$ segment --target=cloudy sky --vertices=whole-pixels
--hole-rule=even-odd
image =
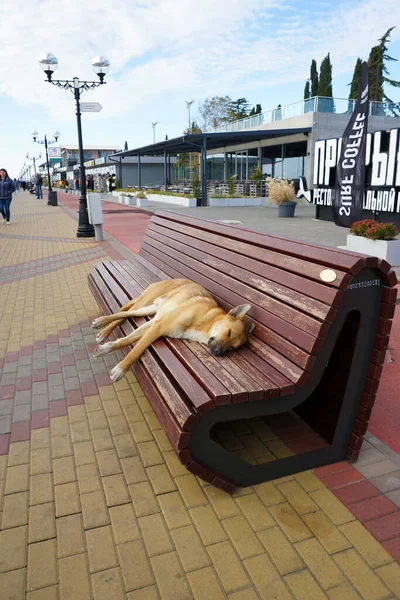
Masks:
[[[95,55],[104,55],[110,60],[111,68],[104,87],[83,94],[82,101],[101,102],[101,113],[83,115],[83,139],[88,145],[123,146],[125,139],[131,148],[153,142],[152,122],[157,121],[156,139],[172,138],[182,133],[188,122],[186,101],[195,100],[191,110],[194,117],[203,99],[217,95],[228,95],[233,98],[246,97],[252,105],[260,102],[264,111],[301,100],[311,61],[314,57],[319,64],[329,51],[333,66],[333,92],[335,97],[347,98],[355,62],[358,56],[367,59],[370,49],[389,27],[399,24],[392,34],[389,55],[400,59],[400,0],[336,0],[250,0],[105,0],[86,0],[80,3],[63,0],[13,0],[2,5],[0,76],[0,110],[3,117],[0,150],[0,166],[8,169],[13,176],[18,176],[27,152],[37,155],[43,149],[31,141],[29,132],[36,128],[41,136],[58,128],[64,144],[77,142],[74,101],[71,93],[46,83],[36,61],[42,52],[53,52],[60,64],[55,76],[61,79],[92,79],[91,59]],[[388,64],[391,77],[400,81],[400,62]],[[386,91],[395,101],[400,101],[400,87]]]

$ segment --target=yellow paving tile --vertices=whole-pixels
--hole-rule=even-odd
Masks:
[[[74,444],[74,454],[76,466],[79,467],[86,465],[91,464],[96,462],[95,454],[93,449],[93,445],[91,441],[85,441]]]
[[[269,528],[274,527],[276,524],[269,511],[257,496],[253,493],[248,495],[237,498],[236,501],[239,506],[252,527],[256,531],[260,531]]]
[[[59,559],[60,594],[60,600],[91,600],[91,596],[89,580],[89,573],[86,553],[72,556]]]
[[[103,527],[100,527],[86,531],[86,542],[88,554],[90,572],[92,573],[116,567],[118,563],[110,526]]]
[[[240,511],[235,501],[225,492],[212,486],[205,488],[205,492],[211,504],[219,519],[224,519],[240,515]]]
[[[156,495],[167,494],[165,493],[171,492],[177,489],[175,484],[171,477],[167,468],[165,464],[148,467],[146,470],[147,474]]]
[[[178,492],[170,492],[172,493],[161,494],[158,498],[162,513],[169,529],[186,526],[192,524],[187,510],[184,505],[180,495]]]
[[[372,568],[380,567],[393,561],[392,557],[383,547],[367,530],[360,522],[356,521],[338,527],[351,543],[359,552]]]
[[[139,539],[141,537],[136,518],[134,514],[132,504],[130,503],[124,505],[111,507],[109,511],[113,533],[116,544],[120,544]]]
[[[110,517],[105,502],[103,494],[100,490],[88,493],[82,494],[80,498],[81,500],[83,518],[85,530],[110,524]]]
[[[285,502],[277,505],[272,506],[269,508],[274,518],[283,530],[291,542],[296,542],[313,536],[311,532],[304,522],[291,506],[289,503]]]
[[[57,458],[53,460],[53,472],[54,484],[58,485],[71,482],[76,481],[77,477],[76,478],[75,465],[74,459],[71,455],[67,457]]]
[[[294,547],[287,539],[279,528],[277,527],[260,532],[259,537],[263,545],[272,559],[279,571],[283,575],[288,574],[298,570],[304,568],[304,564]]]
[[[124,473],[125,479],[128,485],[144,482],[147,482],[147,475],[139,456],[134,456],[121,459],[122,468]]]
[[[162,429],[153,432],[153,435],[159,448],[162,453],[167,452],[172,450],[172,446],[165,431]]]
[[[55,540],[46,540],[48,541],[38,542],[33,544],[29,544],[28,549],[27,589],[29,591],[56,584],[58,580],[57,571],[57,559],[56,544]]]
[[[114,437],[114,440],[117,452],[120,459],[128,457],[137,456],[138,452],[136,445],[133,440],[132,436],[129,432],[129,434],[118,435]]]
[[[137,520],[144,540],[148,556],[150,557],[172,551],[174,549],[163,518],[161,514],[155,514],[143,517],[142,517]]]
[[[153,573],[142,542],[141,540],[134,541],[118,545],[117,549],[125,590],[128,591],[139,589],[143,587],[152,585],[155,581]]]
[[[331,491],[325,488],[310,492],[310,495],[318,505],[327,515],[331,519],[335,525],[340,525],[355,520],[354,516]]]
[[[102,482],[106,499],[106,503],[108,507],[124,504],[130,501],[130,497],[128,489],[125,483],[124,478],[122,474],[117,474],[101,478]]]
[[[11,494],[4,497],[3,514],[1,521],[1,529],[6,529],[28,524],[28,492],[18,492],[20,493]]]
[[[27,600],[58,600],[59,597],[58,592],[58,586],[49,586],[51,587],[42,588],[39,590],[33,591],[28,593],[26,597]]]
[[[259,540],[244,517],[241,515],[222,520],[223,526],[227,533],[241,559],[247,558],[264,553],[264,549]]]
[[[298,482],[294,480],[291,480],[278,485],[278,488],[299,515],[305,514],[317,510],[317,506],[310,496],[310,495],[306,493]]]
[[[285,497],[281,493],[275,484],[271,482],[267,482],[254,486],[255,491],[262,501],[266,506],[273,506],[273,505],[285,502]]]
[[[101,476],[103,477],[115,474],[121,473],[122,471],[121,465],[116,452],[114,449],[109,449],[103,451],[97,452],[97,459]]]
[[[193,598],[181,569],[176,552],[171,553],[155,556],[151,560],[151,562],[160,594],[163,600],[188,600]]]
[[[378,576],[380,577],[395,596],[400,598],[400,565],[394,561],[393,563],[381,567],[375,570]]]
[[[0,573],[0,584],[1,596],[2,600],[25,600],[26,578],[26,569],[17,569],[19,570],[10,571],[6,573]]]
[[[136,515],[138,517],[144,516],[159,512],[160,508],[156,498],[150,485],[148,482],[134,484],[129,486],[129,490]]]
[[[341,585],[326,592],[327,595],[330,600],[359,600],[360,596],[349,583],[345,583]]]
[[[92,582],[94,598],[96,600],[126,600],[121,574],[119,568],[114,568],[112,569],[108,569],[92,575]]]
[[[202,543],[193,525],[176,529],[171,532],[171,535],[177,550],[185,572],[192,571],[206,567],[211,563],[210,559],[202,544]]]
[[[56,516],[59,517],[68,515],[80,512],[81,508],[78,487],[76,481],[71,483],[66,483],[61,485],[55,486],[55,494]]]
[[[216,576],[211,566],[188,573],[187,576],[188,580],[196,600],[224,600],[226,597]],[[139,599],[131,599],[133,600],[140,600]]]
[[[208,547],[208,552],[226,593],[231,593],[250,586],[250,581],[230,542],[222,542]]]
[[[57,535],[58,557],[61,558],[85,552],[86,551],[82,518],[80,514],[76,514],[67,516],[57,519]]]
[[[359,592],[365,600],[383,600],[390,597],[389,590],[362,558],[358,555],[354,549],[350,549],[336,554],[332,557],[354,586]]]
[[[35,475],[43,473],[50,473],[52,470],[51,457],[51,453],[49,448],[40,448],[42,449],[32,450],[31,454],[30,473],[31,475]]]
[[[149,441],[151,442],[138,443],[137,447],[143,463],[144,467],[150,467],[156,465],[160,465],[164,463],[163,458],[160,453],[157,444],[153,441]]]
[[[187,469],[180,462],[174,450],[170,452],[165,452],[163,456],[173,478],[180,476],[184,476],[188,474]]]
[[[24,464],[28,464],[30,460],[30,443],[28,440],[23,442],[15,442],[10,444],[8,466],[14,466]]]
[[[30,479],[30,498],[29,502],[31,506],[37,504],[39,504],[54,501],[54,491],[52,477],[53,476],[49,473],[32,476]]]
[[[264,554],[259,556],[253,557],[244,561],[244,564],[262,600],[269,600],[273,598],[281,600],[291,600],[292,596],[283,582],[277,570],[276,570],[267,554]]]
[[[56,537],[55,512],[54,502],[49,503],[31,506],[29,510],[29,534],[28,539],[29,543],[47,540]]]
[[[102,487],[101,480],[99,475],[98,468],[96,462],[91,464],[87,464],[77,467],[77,473],[78,483],[80,494],[83,494],[95,491],[101,491]]]
[[[22,568],[26,566],[26,558],[27,532],[27,526],[22,526],[17,528],[5,530],[0,532],[0,573]]]
[[[8,467],[7,471],[6,476],[5,494],[12,494],[29,490],[29,465],[24,464],[22,465]]]
[[[293,573],[284,577],[289,587],[297,600],[324,600],[326,597],[323,591],[308,570],[304,570],[297,573]]]
[[[313,514],[304,515],[303,518],[306,523],[312,531],[317,539],[323,544],[328,553],[332,554],[351,547],[351,545],[348,540],[332,522],[322,511],[318,511]]]
[[[56,435],[52,435],[51,442],[52,455],[53,459],[67,456],[71,456],[73,454],[73,450],[70,436],[68,432],[67,433]]]
[[[345,582],[345,578],[332,559],[317,539],[313,538],[296,543],[294,547],[300,555],[313,575],[324,590],[340,585]]]
[[[233,594],[229,596],[229,600],[258,600],[259,596],[257,594],[254,590],[255,589],[249,589],[241,591],[240,591]]]
[[[31,448],[36,449],[50,447],[50,428],[43,428],[41,429],[36,429],[32,430],[31,435]]]

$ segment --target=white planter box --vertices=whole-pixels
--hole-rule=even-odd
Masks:
[[[148,199],[147,197],[145,198],[136,198],[136,203],[137,207],[142,208],[147,208],[148,206]]]
[[[197,202],[195,198],[167,195],[158,194],[150,193],[151,194],[146,194],[148,199],[153,202],[169,203],[174,204],[179,206],[190,207],[196,207]]]
[[[125,205],[129,205],[134,206],[137,204],[136,201],[136,196],[134,195],[130,196],[124,195],[119,198],[122,198],[122,203]]]
[[[396,239],[391,241],[378,240],[374,240],[350,234],[347,237],[347,244],[346,246],[347,250],[380,258],[385,260],[392,266],[400,266],[400,239]]]

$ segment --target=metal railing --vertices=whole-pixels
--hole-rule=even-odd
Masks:
[[[254,115],[235,121],[223,124],[218,127],[211,130],[213,132],[231,132],[244,130],[299,116],[304,114],[311,113],[351,114],[355,108],[356,100],[337,98],[321,97],[317,96],[284,106],[279,106],[275,109]],[[400,117],[400,103],[392,103],[371,101],[369,104],[369,114],[373,116]]]

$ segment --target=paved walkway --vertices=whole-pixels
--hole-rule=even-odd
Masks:
[[[400,498],[399,457],[370,435],[355,467],[345,462],[237,491],[232,497],[200,481],[180,466],[162,428],[132,373],[116,384],[111,384],[107,373],[117,359],[114,355],[93,362],[91,354],[96,344],[90,322],[99,312],[86,283],[87,271],[101,259],[127,257],[130,252],[107,235],[104,243],[76,239],[76,223],[69,208],[49,207],[26,192],[12,202],[12,225],[0,225],[0,257],[2,285],[0,291],[0,600],[121,600],[223,600],[289,599],[310,600],[321,598],[383,600],[400,598]],[[263,459],[272,443],[260,420],[239,424],[231,444],[257,462]]]

